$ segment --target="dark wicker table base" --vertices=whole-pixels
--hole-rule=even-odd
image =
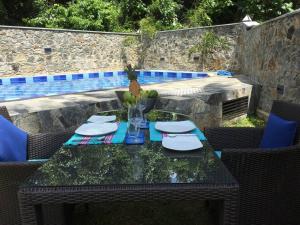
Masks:
[[[102,187],[96,186],[74,187],[41,188],[34,188],[28,189],[24,188],[19,191],[19,196],[22,220],[22,224],[31,225],[43,224],[43,220],[40,209],[42,204],[69,204],[90,203],[113,202],[155,201],[170,200],[216,200],[223,201],[223,206],[220,211],[220,225],[238,225],[238,186],[226,187],[211,186],[205,187],[202,185],[188,185],[174,185],[164,186],[154,185],[152,186],[134,185]]]

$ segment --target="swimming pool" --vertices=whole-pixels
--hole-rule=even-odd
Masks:
[[[47,75],[42,75],[27,77],[9,77],[0,79],[0,101],[7,101],[25,99],[66,94],[90,91],[123,87],[127,87],[129,84],[126,73],[123,71],[110,71],[108,72],[99,72],[85,73],[69,74]],[[146,70],[148,71],[137,71],[138,76],[138,80],[141,85],[175,81],[180,80],[203,78],[208,76],[206,73],[200,72],[170,71]]]

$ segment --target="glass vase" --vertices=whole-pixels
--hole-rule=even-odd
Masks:
[[[137,105],[133,105],[128,107],[128,125],[127,123],[128,128],[127,132],[129,137],[132,138],[137,138],[139,137],[140,129],[140,124],[142,120],[143,120],[142,115]]]

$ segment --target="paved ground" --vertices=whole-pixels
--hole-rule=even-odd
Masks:
[[[156,89],[162,97],[183,96],[189,97],[193,96],[198,97],[200,96],[211,95],[215,93],[223,93],[242,90],[252,87],[248,83],[247,78],[241,75],[234,78],[221,77],[214,75],[210,75],[210,77],[202,79],[196,79],[149,85],[143,86],[143,89]],[[24,100],[5,102],[1,102],[0,105],[6,105],[11,115],[16,115],[18,114],[35,112],[60,108],[69,106],[73,106],[84,103],[90,103],[104,101],[108,101],[117,97],[114,92],[116,89],[111,90],[97,91],[56,96],[46,97]]]

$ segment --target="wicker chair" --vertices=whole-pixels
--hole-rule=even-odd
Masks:
[[[19,184],[21,183],[39,167],[43,164],[40,162],[0,162],[0,225],[17,225],[21,224],[20,217],[17,194]],[[28,142],[27,153],[28,151],[28,159],[46,159],[50,157],[62,144],[70,138],[73,132],[71,131],[64,132],[53,134],[41,134],[29,135]],[[0,107],[0,114],[9,120],[12,121],[7,111],[6,107]]]
[[[222,160],[227,167],[240,184],[240,225],[300,225],[300,130],[298,126],[294,145],[286,148],[270,149],[260,149],[259,146],[264,130],[263,128],[210,128],[205,131],[206,136],[215,149],[222,149]],[[271,112],[287,120],[297,121],[300,125],[300,105],[279,101],[274,101]]]

